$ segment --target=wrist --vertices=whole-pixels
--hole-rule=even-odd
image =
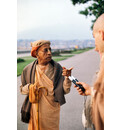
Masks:
[[[91,94],[93,97],[95,92],[92,86],[91,88]]]
[[[91,94],[92,92],[92,90],[90,86],[89,88],[85,90],[87,91],[86,93],[87,97],[89,95],[93,95]]]

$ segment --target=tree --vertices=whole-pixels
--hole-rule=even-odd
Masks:
[[[95,19],[92,20],[92,24],[91,29],[93,28],[93,25],[96,20],[100,15],[104,13],[104,0],[71,0],[73,4],[73,5],[80,4],[88,4],[86,3],[90,2],[90,5],[86,8],[84,8],[86,9],[79,12],[79,13],[86,16],[86,17],[89,16],[95,16]]]

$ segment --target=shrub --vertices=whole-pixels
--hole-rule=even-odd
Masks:
[[[17,63],[24,62],[25,60],[21,58],[18,58],[17,61]]]
[[[61,53],[66,53],[64,54],[68,53],[71,53],[73,51],[71,50],[61,50]]]
[[[52,56],[60,56],[60,51],[54,51],[56,52],[52,52]]]

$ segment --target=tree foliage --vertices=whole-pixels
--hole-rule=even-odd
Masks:
[[[86,9],[79,12],[79,13],[86,16],[86,17],[89,16],[95,16],[95,19],[92,20],[92,24],[91,28],[93,28],[93,25],[96,20],[100,15],[104,13],[104,0],[71,0],[73,4],[73,5],[80,4],[88,4],[86,3],[90,2],[90,5],[89,6],[85,8]]]

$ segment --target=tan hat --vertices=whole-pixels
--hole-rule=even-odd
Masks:
[[[44,44],[51,44],[50,41],[46,40],[36,40],[38,41],[31,42],[31,48],[32,46],[31,52],[31,56],[35,57],[36,59],[36,52],[38,48]]]

